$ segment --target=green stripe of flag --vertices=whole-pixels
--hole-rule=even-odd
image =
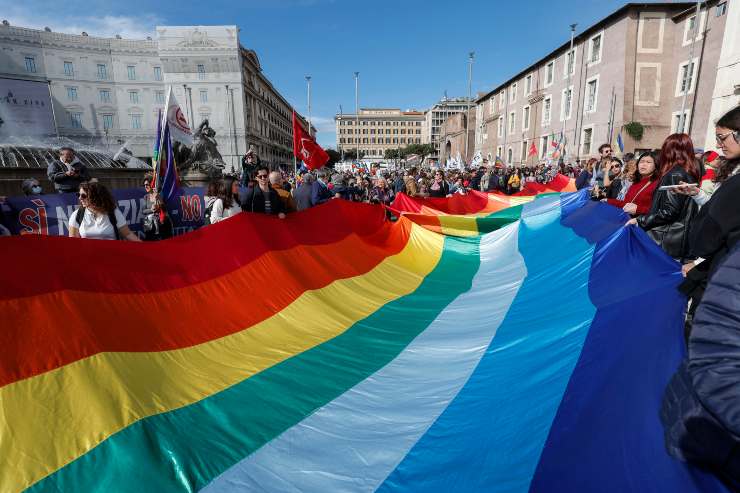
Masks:
[[[32,486],[28,491],[127,491],[146,492],[194,491],[203,487],[225,470],[318,409],[371,375],[390,362],[418,335],[428,326],[451,301],[471,287],[473,278],[479,267],[479,238],[447,238],[439,263],[414,292],[387,304],[334,339],[284,361],[240,383],[189,406],[141,420],[109,438],[86,454]]]

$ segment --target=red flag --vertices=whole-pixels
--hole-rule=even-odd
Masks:
[[[537,156],[538,151],[535,144],[533,140],[529,149],[528,156],[526,157]]]
[[[328,162],[329,156],[303,128],[298,121],[294,111],[292,116],[293,126],[293,145],[294,155],[305,163],[308,168],[312,170],[320,168]]]

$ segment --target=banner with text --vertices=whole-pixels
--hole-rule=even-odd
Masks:
[[[0,222],[14,234],[36,234],[65,236],[69,234],[68,225],[70,215],[79,207],[77,194],[52,194],[27,197],[9,197],[0,206]],[[176,236],[196,229],[203,225],[203,214],[205,210],[202,187],[181,188],[178,193],[168,205],[168,211],[173,222]],[[140,234],[145,204],[144,192],[137,188],[113,190],[113,195],[131,230]]]

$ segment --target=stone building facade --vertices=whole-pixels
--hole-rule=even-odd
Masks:
[[[151,158],[158,113],[164,107],[167,89],[171,86],[192,127],[196,127],[206,118],[217,133],[216,137],[228,171],[238,170],[241,157],[252,144],[267,164],[292,164],[292,107],[263,73],[256,53],[240,45],[238,26],[158,26],[156,39],[133,40],[66,34],[13,26],[4,21],[0,28],[0,77],[49,82],[57,130],[60,136],[114,152],[124,143],[136,157]]]
[[[404,111],[392,108],[360,108],[359,117],[354,114],[335,114],[337,143],[337,150],[354,150],[359,149],[365,160],[374,161],[381,161],[387,149],[397,149],[405,147],[410,144],[422,144],[422,132],[425,116],[423,112],[415,111]]]
[[[456,159],[458,156],[467,163],[471,163],[475,150],[476,111],[473,107],[467,112],[455,113],[446,119],[440,129],[440,134],[439,138],[440,146],[440,151],[439,162],[443,164],[449,159]],[[466,134],[467,136],[467,148],[466,145]]]
[[[463,112],[470,108],[474,107],[474,103],[465,97],[449,98],[445,96],[425,112],[425,123],[422,136],[422,143],[431,143],[435,145],[435,153],[429,157],[436,160],[440,159],[443,144],[441,139],[442,127],[446,120],[452,115]]]
[[[613,143],[620,132],[627,152],[658,148],[667,135],[677,130],[683,101],[686,94],[686,131],[698,145],[705,143],[712,95],[715,85],[718,60],[725,32],[727,7],[737,8],[737,0],[715,1],[702,3],[693,57],[689,57],[695,21],[694,3],[628,4],[575,36],[573,52],[568,41],[477,100],[475,148],[490,160],[498,156],[509,164],[534,163],[547,159],[561,138],[566,146],[566,161],[570,162],[596,156],[599,144]],[[639,122],[645,133],[637,142],[622,128],[629,122]],[[529,156],[533,142],[537,153]]]

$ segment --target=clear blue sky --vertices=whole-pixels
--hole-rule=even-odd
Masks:
[[[282,94],[302,113],[306,112],[306,75],[312,75],[312,114],[319,131],[318,140],[324,147],[335,146],[333,117],[341,103],[346,111],[354,112],[354,71],[360,71],[360,107],[428,108],[447,91],[450,96],[461,96],[467,93],[467,53],[472,50],[476,53],[473,77],[473,93],[488,90],[569,39],[569,23],[577,22],[579,32],[626,3],[618,0],[580,0],[507,2],[491,0],[207,0],[200,2],[189,0],[97,0],[93,2],[86,0],[0,0],[0,15],[15,24],[36,27],[50,26],[55,31],[79,32],[84,30],[93,35],[111,35],[119,32],[125,37],[139,37],[153,33],[154,25],[235,24],[241,28],[240,38],[243,45],[257,51],[265,73]]]

